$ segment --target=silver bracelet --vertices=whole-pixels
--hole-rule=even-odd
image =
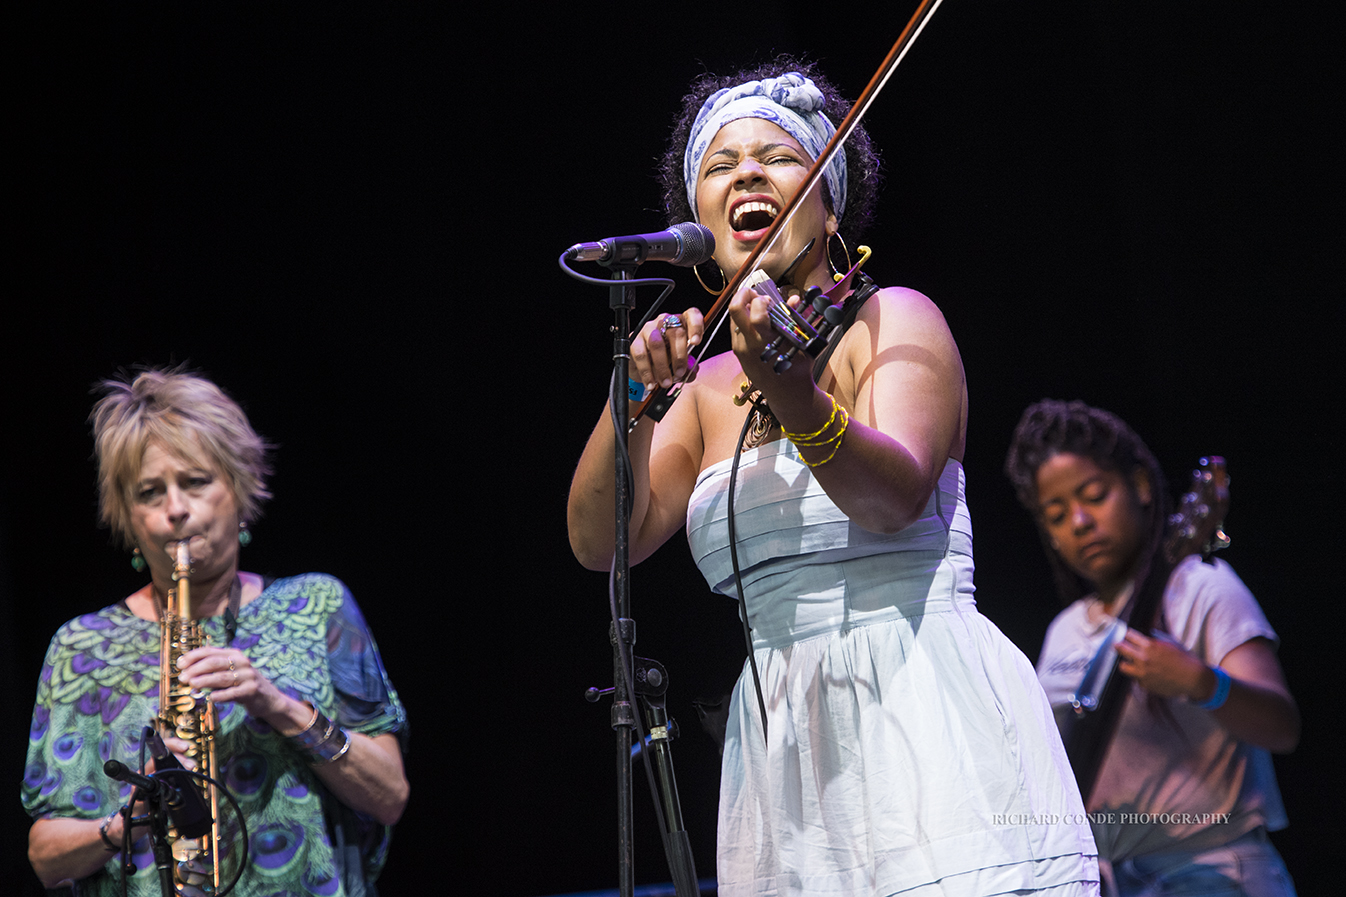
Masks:
[[[309,763],[311,767],[321,767],[335,762],[348,752],[351,742],[350,734],[343,728],[337,726],[335,732],[339,735],[339,739],[324,739],[322,743],[310,752]]]
[[[302,731],[288,737],[300,750],[311,753],[317,749],[320,745],[331,737],[335,724],[318,710],[315,707],[313,720]]]
[[[292,736],[287,737],[298,739],[307,735],[316,725],[321,715],[319,711],[315,705],[313,708],[313,715],[305,727],[299,732]]]

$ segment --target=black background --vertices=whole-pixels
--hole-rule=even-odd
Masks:
[[[535,895],[616,886],[608,704],[588,705],[582,691],[609,679],[605,575],[581,571],[568,551],[563,513],[571,469],[602,405],[610,345],[606,294],[562,276],[554,259],[569,243],[663,227],[652,169],[685,85],[702,70],[725,72],[779,50],[813,56],[850,96],[858,94],[915,5],[909,0],[855,13],[836,4],[646,10],[614,5],[419,11],[370,3],[38,5],[10,30],[10,255],[1,330],[11,363],[0,499],[0,663],[10,734],[0,741],[6,879],[38,889],[23,856],[27,820],[16,801],[33,686],[47,641],[62,620],[120,599],[141,583],[97,523],[87,415],[92,384],[126,366],[188,361],[242,400],[256,428],[279,445],[272,501],[245,556],[246,568],[280,575],[319,569],[342,576],[360,601],[412,718],[411,799],[381,885],[386,896],[427,891]],[[1341,843],[1340,768],[1325,729],[1342,693],[1334,589],[1324,591],[1340,489],[1340,380],[1330,356],[1341,328],[1340,226],[1333,123],[1341,118],[1336,27],[1318,13],[1248,3],[947,2],[915,45],[868,119],[888,170],[870,267],[879,282],[922,289],[943,309],[964,354],[972,407],[967,454],[981,607],[1033,658],[1056,603],[1034,532],[1000,471],[1011,430],[1024,405],[1041,397],[1081,398],[1122,414],[1148,441],[1176,486],[1200,453],[1224,453],[1234,476],[1231,560],[1282,636],[1281,660],[1305,716],[1300,749],[1276,762],[1292,825],[1275,839],[1305,895],[1323,890],[1327,852]],[[633,574],[640,652],[670,665],[679,785],[701,876],[712,876],[718,756],[697,728],[689,700],[726,690],[744,656],[732,603],[709,594],[678,539]],[[637,882],[668,880],[645,793],[638,794]],[[674,308],[709,298],[682,273]]]

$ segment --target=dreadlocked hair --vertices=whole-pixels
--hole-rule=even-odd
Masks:
[[[1033,516],[1063,602],[1069,604],[1092,591],[1091,585],[1067,567],[1051,544],[1042,523],[1036,484],[1036,474],[1040,467],[1053,456],[1064,453],[1087,457],[1103,468],[1116,471],[1130,484],[1136,471],[1143,470],[1151,481],[1153,499],[1145,509],[1146,546],[1142,556],[1142,569],[1152,568],[1162,542],[1168,513],[1167,489],[1161,468],[1152,453],[1136,433],[1116,415],[1078,401],[1042,400],[1026,409],[1014,431],[1004,470],[1014,487],[1019,501]]]

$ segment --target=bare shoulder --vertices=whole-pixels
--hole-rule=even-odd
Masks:
[[[831,366],[839,394],[852,400],[852,410],[862,422],[898,440],[915,456],[929,459],[932,471],[949,456],[962,460],[965,444],[967,401],[965,375],[959,351],[942,312],[927,296],[913,289],[892,286],[875,294],[860,310],[838,353],[842,357]]]
[[[955,375],[961,381],[961,360],[957,346],[942,312],[927,296],[917,290],[901,287],[887,287],[871,297],[858,312],[854,325],[840,348],[841,354],[858,379],[870,365],[903,361],[920,363],[940,369],[946,376]],[[847,374],[839,369],[836,374],[844,381]]]
[[[905,334],[912,338],[919,339],[923,336],[941,341],[953,341],[948,325],[942,312],[928,296],[916,290],[903,287],[888,287],[881,290],[867,301],[857,316],[857,322],[871,328],[878,326],[895,335]]]

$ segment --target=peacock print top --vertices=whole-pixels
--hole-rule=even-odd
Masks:
[[[118,809],[130,796],[130,787],[105,776],[101,766],[110,758],[140,769],[142,731],[156,717],[159,703],[159,624],[138,618],[121,602],[64,623],[51,642],[40,676],[22,790],[23,807],[34,817],[101,818]],[[271,897],[307,895],[374,897],[373,883],[386,858],[390,829],[346,807],[330,794],[289,740],[232,703],[217,704],[219,778],[240,803],[248,828],[249,862],[235,893]],[[360,611],[344,583],[323,573],[274,580],[256,599],[240,607],[231,643],[223,616],[200,621],[211,645],[233,644],[283,693],[308,702],[346,729],[371,736],[395,732],[405,745],[408,721]],[[157,897],[160,892],[147,836],[134,844],[130,894]],[[103,871],[78,883],[78,895],[119,895],[120,854],[111,854]]]

